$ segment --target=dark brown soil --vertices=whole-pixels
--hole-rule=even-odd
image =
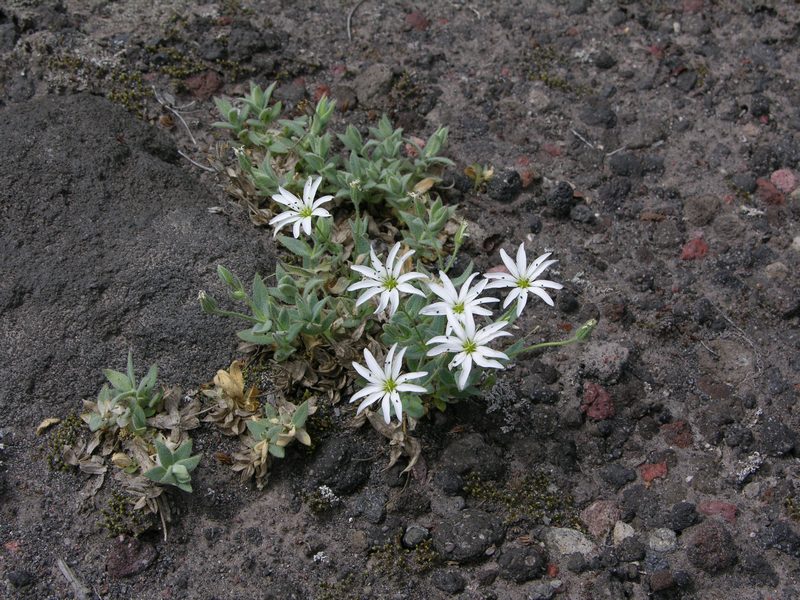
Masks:
[[[686,0],[671,2],[401,2],[35,2],[11,0],[0,8],[0,199],[0,579],[0,596],[11,598],[309,598],[487,599],[604,598],[800,598],[800,491],[798,486],[800,359],[800,109],[798,46],[800,7],[795,3]],[[553,251],[559,262],[552,277],[565,283],[553,310],[540,305],[518,324],[538,339],[559,339],[591,317],[600,321],[589,344],[528,357],[506,372],[487,396],[433,416],[421,425],[424,466],[408,479],[386,465],[386,444],[372,430],[336,430],[353,412],[347,403],[325,409],[334,428],[316,431],[313,451],[294,450],[275,466],[265,491],[243,483],[215,454],[233,451],[229,440],[207,425],[192,433],[203,460],[194,476],[194,494],[170,494],[175,516],[165,543],[157,529],[134,539],[112,537],[103,523],[115,486],[111,476],[94,498],[83,493],[89,476],[50,468],[53,440],[70,432],[65,424],[37,437],[35,428],[46,416],[65,419],[98,393],[104,367],[121,368],[129,348],[140,369],[157,361],[163,382],[191,392],[236,358],[235,322],[202,315],[196,300],[199,289],[219,292],[214,267],[223,262],[244,278],[272,272],[276,251],[270,230],[255,227],[223,190],[226,180],[196,166],[233,162],[227,135],[214,128],[213,95],[238,96],[252,80],[266,86],[274,80],[288,115],[303,113],[324,92],[338,100],[334,129],[349,121],[364,129],[385,113],[408,134],[425,137],[441,124],[451,128],[446,154],[456,163],[444,195],[471,223],[467,253],[481,271],[498,264],[498,250],[525,242],[531,252]],[[477,193],[462,171],[471,163],[494,166],[495,177]],[[63,559],[87,591],[74,590],[57,565]],[[181,108],[185,125],[152,94]],[[339,500],[321,502],[320,486],[329,486]]]

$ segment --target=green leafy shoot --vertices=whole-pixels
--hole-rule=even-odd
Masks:
[[[192,492],[191,479],[191,473],[198,465],[202,455],[191,456],[192,446],[192,440],[188,439],[182,443],[173,451],[164,441],[156,439],[154,443],[157,451],[157,466],[145,472],[144,476],[161,485],[171,485],[187,492]]]

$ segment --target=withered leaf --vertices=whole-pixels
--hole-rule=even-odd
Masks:
[[[40,435],[44,433],[50,427],[61,422],[60,418],[51,417],[43,420],[36,428],[36,435]]]

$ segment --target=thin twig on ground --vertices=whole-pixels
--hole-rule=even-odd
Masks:
[[[194,146],[196,147],[197,143],[188,125],[181,115],[176,109],[166,102],[156,89],[155,86],[151,86],[155,97],[158,102],[178,118],[185,128]]]
[[[73,570],[69,567],[63,559],[59,558],[57,561],[57,565],[60,571],[71,587],[74,595],[75,600],[89,600],[89,590],[77,577]]]
[[[353,7],[349,12],[347,17],[346,24],[348,42],[352,42],[352,32],[351,27],[352,19],[354,15],[357,10],[366,0],[359,0]]]
[[[596,147],[584,137],[575,130],[576,129],[570,129],[571,133],[577,137],[577,138],[583,142],[589,147],[593,149]]]
[[[215,172],[215,169],[201,164],[197,162],[191,158],[182,151],[178,149],[178,153],[184,158],[190,162],[194,165],[208,172]]]

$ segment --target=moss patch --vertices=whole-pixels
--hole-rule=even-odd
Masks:
[[[483,480],[471,473],[467,478],[464,490],[467,495],[479,501],[491,503],[504,509],[506,522],[510,523],[522,519],[527,519],[534,523],[573,528],[583,530],[572,496],[557,488],[545,474],[537,474],[514,480],[501,488],[497,483]]]

